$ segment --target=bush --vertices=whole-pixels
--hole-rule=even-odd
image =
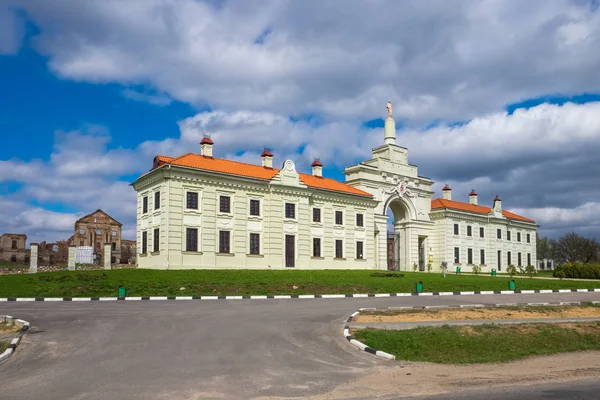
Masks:
[[[561,278],[596,279],[600,279],[600,264],[568,264],[566,265],[560,265],[555,268],[553,275],[555,277]]]
[[[537,271],[533,265],[529,265],[525,268],[525,272],[530,276],[530,278],[534,277],[532,276],[537,273]]]
[[[477,265],[473,265],[472,270],[475,275],[478,275],[481,271],[481,266]]]
[[[516,269],[515,265],[512,264],[507,267],[507,272],[512,278],[516,273],[517,275],[517,267]]]

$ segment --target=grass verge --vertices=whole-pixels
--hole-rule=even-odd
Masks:
[[[600,322],[586,323],[497,325],[425,327],[399,331],[367,329],[354,331],[353,336],[370,347],[395,355],[397,359],[402,360],[454,364],[505,362],[536,355],[544,355],[583,350],[600,350]]]
[[[68,271],[0,276],[0,297],[81,297],[116,296],[118,287],[127,287],[127,296],[170,296],[314,294],[391,293],[415,292],[415,282],[422,281],[424,292],[437,292],[499,290],[508,290],[508,279],[500,277],[448,275],[445,279],[441,274],[404,272],[400,273],[366,270],[321,270],[317,271],[303,270],[167,270],[123,269],[108,271]],[[600,288],[600,281],[571,282],[515,278],[516,288],[521,290],[542,289],[578,289]]]
[[[0,354],[4,352],[8,347],[10,343],[9,341],[0,341]]]
[[[450,326],[418,328],[400,331],[368,329],[353,331],[353,336],[368,346],[395,355],[397,360],[423,361],[447,364],[469,364],[511,361],[531,356],[553,354],[570,351],[587,350],[600,350],[600,322],[584,323],[497,325],[459,326]]]

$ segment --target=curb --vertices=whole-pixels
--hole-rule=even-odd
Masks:
[[[350,327],[348,324],[352,323],[355,317],[362,312],[386,311],[405,310],[443,309],[468,308],[493,308],[504,307],[527,306],[556,306],[583,305],[589,303],[596,305],[600,304],[600,301],[592,301],[590,302],[556,302],[552,303],[548,302],[540,303],[516,303],[494,304],[476,304],[460,305],[438,306],[417,306],[395,307],[390,307],[378,309],[376,308],[361,308],[349,316],[346,321],[343,332],[344,338],[359,349],[379,357],[391,360],[395,360],[397,358],[393,355],[370,347],[352,337],[350,333]]]
[[[346,340],[348,340],[351,344],[355,346],[360,350],[388,360],[395,360],[395,356],[391,354],[369,347],[354,338],[350,334],[349,330],[350,328],[348,324],[344,328],[343,334]],[[347,319],[346,323],[351,323],[354,317],[359,314],[361,309],[359,311],[355,312]]]
[[[60,297],[54,298],[50,297],[46,298],[0,298],[0,302],[59,302],[82,301],[142,301],[165,300],[254,300],[277,299],[329,299],[352,298],[383,297],[432,296],[486,295],[511,294],[537,294],[560,293],[577,293],[600,292],[600,288],[595,289],[564,289],[500,291],[476,291],[454,292],[433,292],[411,293],[387,293],[365,294],[332,294],[310,295],[266,295],[244,296],[153,296],[131,297]]]
[[[7,349],[0,355],[0,362],[6,359],[9,357],[15,352],[16,348],[20,342],[23,335],[30,327],[30,323],[26,321],[19,319],[15,319],[11,316],[0,316],[0,321],[5,322],[10,322],[18,324],[16,325],[21,325],[21,329],[15,338],[11,342]]]

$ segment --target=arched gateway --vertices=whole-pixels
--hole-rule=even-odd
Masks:
[[[375,246],[376,268],[381,269],[391,268],[406,270],[413,269],[415,264],[423,271],[432,253],[431,239],[434,224],[430,219],[433,180],[418,175],[417,167],[408,163],[408,150],[396,144],[396,134],[395,123],[391,114],[391,103],[388,102],[388,114],[384,128],[384,144],[372,150],[373,158],[345,169],[346,184],[373,194],[375,199],[379,202],[374,211],[375,227]],[[393,253],[391,266],[388,260],[388,240],[387,227],[388,217],[386,213],[389,207],[393,215]]]

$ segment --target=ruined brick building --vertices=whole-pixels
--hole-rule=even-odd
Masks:
[[[81,218],[75,222],[74,229],[74,234],[68,241],[69,245],[74,245],[78,247],[88,246],[93,248],[94,253],[102,255],[104,251],[104,245],[108,244],[111,245],[111,263],[128,263],[131,258],[135,257],[135,241],[122,240],[121,236],[122,232],[122,224],[103,211],[99,209],[92,213]]]
[[[18,234],[6,233],[0,237],[0,261],[15,263],[24,264],[29,262],[29,252],[26,248],[27,235],[23,234]]]

